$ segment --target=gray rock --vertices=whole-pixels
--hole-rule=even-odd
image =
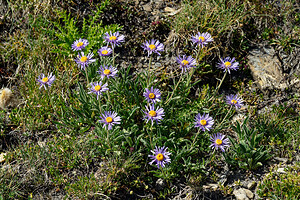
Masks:
[[[257,183],[255,181],[251,181],[253,182],[249,182],[247,185],[247,188],[250,189],[254,189],[256,187]]]
[[[276,172],[284,174],[288,172],[285,171],[285,168],[278,168],[276,171]]]
[[[248,198],[246,193],[243,188],[239,188],[241,189],[235,190],[234,189],[233,193],[235,196],[237,200],[249,200],[249,198]]]
[[[261,48],[257,47],[249,52],[248,60],[248,64],[256,84],[264,92],[275,89],[282,91],[286,89],[296,92],[300,89],[300,80],[297,76],[299,76],[300,72],[300,59],[299,54],[300,50],[296,48],[293,51],[290,55],[286,55],[282,52],[275,51],[273,47],[265,47]]]
[[[143,9],[148,12],[151,12],[152,11],[152,7],[150,3],[143,5]]]
[[[269,48],[265,47],[267,48],[260,48],[254,49],[249,52],[250,53],[248,57],[249,61],[248,62],[250,69],[254,79],[262,91],[268,90],[279,89],[284,90],[287,86],[287,85],[283,83],[283,74],[282,70],[281,63],[275,54],[275,50],[273,48]]]
[[[165,185],[165,183],[163,179],[159,178],[156,182],[156,188],[157,190],[161,190],[164,189]]]
[[[251,191],[247,189],[243,189],[249,199],[253,199],[254,195]]]

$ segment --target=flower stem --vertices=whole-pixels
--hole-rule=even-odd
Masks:
[[[224,74],[224,75],[220,83],[217,88],[216,87],[215,94],[216,94],[220,88],[226,76],[227,72],[227,70]]]
[[[195,144],[197,138],[199,134],[201,129],[199,128],[194,138],[191,146],[190,151],[192,150]]]
[[[152,60],[152,55],[150,55],[149,62],[148,70],[147,81],[147,88],[150,87],[150,72]]]
[[[219,123],[217,127],[214,129],[216,129],[221,126],[231,111],[232,107],[231,105],[229,110],[223,119],[221,123]]]
[[[174,90],[173,90],[171,95],[165,103],[166,104],[171,100],[174,93],[182,79],[182,74],[181,72],[180,78],[175,87]]]
[[[113,55],[113,67],[115,67],[115,57],[114,48],[112,48],[113,52],[112,51]]]
[[[101,97],[98,98],[99,106],[100,113],[102,113],[101,104]]]
[[[86,78],[87,80],[88,85],[89,85],[89,81],[88,76],[87,67],[85,67]]]

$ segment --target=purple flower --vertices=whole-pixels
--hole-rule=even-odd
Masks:
[[[102,82],[101,81],[99,82],[90,83],[91,87],[89,88],[90,90],[91,91],[87,93],[93,93],[97,95],[97,101],[98,99],[100,94],[101,96],[103,91],[104,92],[108,90],[109,90],[107,86],[107,83],[106,83],[102,85]]]
[[[238,62],[234,62],[235,60],[235,58],[226,57],[225,59],[220,58],[220,62],[219,62],[217,67],[221,69],[225,69],[224,70],[225,73],[227,70],[230,75],[230,70],[236,70],[240,67],[238,66],[239,64]]]
[[[147,124],[150,119],[152,122],[152,126],[155,119],[156,123],[160,122],[163,118],[164,114],[164,109],[162,108],[157,107],[156,111],[154,105],[155,104],[153,104],[148,107],[146,105],[146,111],[142,111],[144,112],[146,116],[145,115],[144,120],[147,120]]]
[[[79,38],[81,39],[75,41],[71,46],[73,51],[81,51],[89,44],[88,40],[84,39]]]
[[[142,48],[144,48],[144,50],[148,51],[148,56],[149,56],[153,53],[157,53],[158,55],[162,55],[158,52],[161,51],[165,50],[164,49],[164,45],[157,40],[153,39],[150,41],[146,41],[146,42],[142,44]]]
[[[226,96],[226,102],[228,105],[235,106],[236,109],[242,108],[241,107],[243,104],[243,100],[238,96],[240,95],[236,95],[230,94],[232,95]]]
[[[225,139],[225,135],[220,134],[222,133],[217,133],[210,137],[210,141],[213,143],[209,146],[212,147],[214,149],[218,150],[219,148],[224,152],[226,148],[230,146],[230,143],[228,138]]]
[[[169,147],[164,147],[164,146],[160,148],[159,147],[155,147],[155,149],[150,151],[155,155],[148,155],[152,160],[153,161],[149,162],[150,165],[154,163],[155,162],[158,168],[163,167],[161,168],[165,167],[166,164],[171,162],[171,160],[169,156],[172,154],[169,152],[167,152],[167,148]]]
[[[108,130],[111,130],[113,125],[118,124],[120,124],[121,118],[122,117],[118,116],[116,112],[112,111],[105,111],[105,113],[100,116],[100,120],[99,121],[100,123],[104,123],[103,128],[106,128],[107,125]]]
[[[207,46],[208,42],[212,42],[213,40],[212,36],[208,33],[207,32],[203,33],[198,32],[195,36],[192,36],[191,41],[195,44],[200,45],[202,49],[206,44]]]
[[[148,88],[144,89],[146,90],[143,94],[143,95],[149,103],[151,103],[155,104],[155,103],[160,101],[161,97],[161,95],[160,90],[155,88],[154,90],[152,86],[150,90]]]
[[[179,63],[182,70],[182,74],[184,70],[185,73],[186,71],[186,70],[192,67],[195,67],[196,63],[197,64],[195,59],[194,59],[190,56],[186,57],[188,56],[184,55],[182,57],[178,56],[177,58],[177,62]]]
[[[111,55],[112,51],[112,49],[108,47],[102,47],[97,51],[100,57],[101,56],[107,56]]]
[[[117,68],[110,66],[100,66],[99,71],[96,71],[101,75],[101,79],[104,79],[104,77],[108,77],[106,78],[112,77],[114,78],[117,74],[118,71]]]
[[[197,114],[195,117],[195,123],[194,121],[195,127],[199,127],[202,131],[208,130],[209,131],[211,130],[214,123],[214,121],[212,117],[209,117],[209,114],[205,114],[201,115],[202,114]]]
[[[76,59],[75,60],[75,61],[82,70],[85,70],[85,66],[86,67],[93,62],[97,61],[95,60],[97,59],[93,59],[91,58],[95,55],[93,53],[89,53],[89,54],[85,56],[83,51],[82,53],[81,51],[81,56],[79,53]]]
[[[104,38],[106,42],[111,44],[113,49],[115,46],[119,46],[121,42],[124,42],[125,41],[125,37],[124,35],[120,35],[119,32],[112,33],[110,30],[110,33],[105,33],[105,37]]]
[[[52,87],[51,86],[55,80],[56,79],[54,74],[53,76],[52,73],[48,74],[48,76],[46,76],[42,73],[38,78],[37,80],[40,85],[40,90],[44,85],[44,87],[47,91],[47,89],[46,85],[48,85],[48,87]]]

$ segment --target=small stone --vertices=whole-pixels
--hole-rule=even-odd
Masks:
[[[253,181],[249,183],[248,182],[247,187],[249,189],[254,189],[256,187],[257,183],[254,181]]]
[[[143,5],[143,9],[148,12],[151,12],[152,10],[152,5],[151,7],[150,3]]]
[[[274,157],[275,160],[285,163],[289,160],[286,158]]]
[[[243,189],[246,194],[248,198],[253,199],[254,195],[251,191],[247,189]]]
[[[0,156],[0,163],[4,162],[6,159],[5,160],[6,153],[1,153]]]
[[[235,190],[234,189],[233,193],[235,196],[237,200],[249,200],[249,198],[248,198],[246,193],[243,188],[239,188],[241,189]]]
[[[285,170],[285,168],[279,168],[275,171],[279,173],[286,174],[287,172]]]
[[[156,188],[157,190],[161,190],[165,187],[165,183],[163,179],[159,178],[156,182]]]

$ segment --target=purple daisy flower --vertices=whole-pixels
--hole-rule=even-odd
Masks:
[[[40,90],[44,85],[44,87],[47,91],[47,89],[46,85],[48,85],[48,87],[52,87],[51,86],[55,80],[56,79],[54,74],[53,76],[52,73],[48,74],[48,76],[46,76],[42,73],[38,78],[37,80],[40,85]]]
[[[238,62],[234,62],[235,60],[235,58],[226,57],[225,59],[220,58],[220,62],[219,62],[217,67],[221,69],[225,69],[224,70],[225,73],[227,70],[230,75],[230,70],[236,70],[240,67],[238,66],[239,64]]]
[[[213,40],[212,36],[208,32],[202,33],[198,32],[195,36],[192,36],[191,41],[195,44],[202,46],[200,47],[202,48],[210,42],[214,41]]]
[[[153,161],[149,162],[150,165],[154,163],[155,162],[158,168],[163,167],[161,168],[165,167],[166,164],[171,162],[171,160],[169,156],[172,154],[169,152],[167,152],[167,148],[169,147],[164,147],[164,146],[160,148],[159,147],[155,147],[155,149],[150,151],[155,155],[148,155],[152,160]]]
[[[101,81],[99,82],[90,83],[91,87],[89,88],[90,90],[91,91],[87,93],[92,93],[97,94],[97,101],[98,99],[100,94],[101,96],[103,91],[104,92],[108,90],[109,90],[107,86],[108,84],[106,83],[102,85],[102,82]]]
[[[104,79],[104,77],[108,77],[106,78],[113,77],[113,79],[116,75],[118,71],[117,68],[110,66],[100,66],[99,71],[96,71],[101,75],[101,79]]]
[[[235,106],[236,109],[242,108],[241,107],[243,104],[243,100],[238,96],[240,95],[236,95],[230,94],[232,95],[226,96],[226,102],[228,105]]]
[[[162,108],[157,107],[156,111],[154,105],[155,104],[153,104],[148,107],[147,105],[146,107],[146,111],[142,111],[144,112],[146,116],[145,115],[144,120],[147,120],[147,124],[150,119],[152,122],[152,126],[155,119],[156,123],[160,122],[163,118],[164,114],[164,109]]]
[[[202,114],[197,114],[195,117],[195,123],[194,121],[195,127],[199,127],[202,131],[206,131],[205,130],[209,131],[211,130],[214,123],[214,121],[212,117],[209,117],[209,114],[205,114],[201,115]]]
[[[212,147],[214,149],[218,150],[219,148],[224,152],[226,148],[230,146],[230,142],[228,138],[225,139],[225,135],[220,134],[222,133],[217,133],[210,137],[210,141],[213,143],[209,146]]]
[[[125,37],[124,35],[120,35],[119,32],[112,33],[110,30],[110,33],[105,33],[105,37],[104,38],[106,42],[111,44],[113,49],[115,46],[119,46],[121,42],[124,42],[125,41]]]
[[[75,60],[75,61],[82,70],[85,70],[85,66],[86,67],[93,62],[97,61],[95,60],[97,59],[93,59],[91,58],[95,55],[93,53],[89,53],[89,54],[85,56],[83,51],[82,53],[81,51],[81,56],[79,53],[76,59]]]
[[[194,66],[197,65],[196,60],[194,59],[190,56],[186,57],[188,56],[184,55],[182,57],[178,56],[177,58],[177,62],[179,63],[182,70],[182,74],[184,70],[185,73],[187,69],[192,67],[196,67]]]
[[[153,53],[157,53],[158,55],[162,55],[158,52],[161,51],[165,50],[164,49],[164,45],[157,40],[153,39],[150,41],[146,41],[146,42],[142,44],[142,48],[144,48],[144,50],[148,51],[148,56],[149,56]]]
[[[88,40],[84,39],[79,38],[81,39],[75,41],[71,46],[73,51],[81,51],[89,44]]]
[[[152,86],[150,90],[148,88],[144,89],[146,90],[143,94],[143,95],[149,103],[151,103],[155,104],[155,103],[160,101],[161,97],[161,93],[160,90],[155,88],[154,87],[154,90]]]
[[[113,50],[109,47],[102,47],[97,51],[100,57],[101,56],[107,56],[111,55],[112,51]]]
[[[118,116],[116,112],[112,111],[105,111],[105,113],[100,116],[100,118],[99,122],[104,123],[103,128],[106,128],[107,125],[108,130],[111,130],[113,125],[118,124],[120,124],[121,118],[122,117]]]

